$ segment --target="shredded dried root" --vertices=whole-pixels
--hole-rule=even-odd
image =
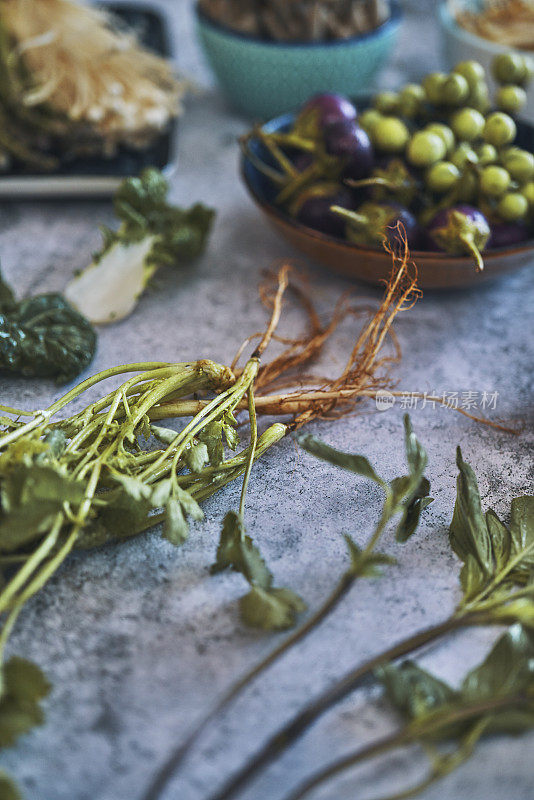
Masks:
[[[185,84],[176,80],[169,62],[141,48],[134,35],[117,30],[107,12],[78,4],[70,0],[2,0],[2,23],[12,42],[8,65],[15,74],[27,74],[29,79],[17,87],[20,101],[25,108],[29,109],[43,105],[62,117],[85,126],[106,142],[110,148],[119,141],[142,146],[158,131],[164,128],[172,117],[179,112]]]

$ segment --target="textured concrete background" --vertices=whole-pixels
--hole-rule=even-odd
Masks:
[[[206,504],[206,522],[195,527],[186,545],[176,550],[154,532],[124,546],[73,557],[21,615],[10,650],[38,661],[55,685],[47,706],[47,724],[2,757],[2,765],[19,777],[29,800],[136,800],[153,769],[232,680],[280,640],[243,629],[235,605],[245,586],[239,575],[208,576],[225,510],[237,505],[239,488],[236,484]],[[458,600],[458,565],[446,541],[455,488],[454,448],[459,442],[478,475],[484,503],[506,516],[510,498],[532,489],[530,438],[516,438],[473,423],[449,411],[428,409],[413,412],[413,424],[428,449],[434,501],[413,541],[402,547],[387,540],[383,547],[399,560],[381,581],[362,582],[321,630],[264,677],[198,746],[186,770],[164,796],[169,800],[201,800],[271,731],[350,666],[404,636],[443,618]],[[208,88],[191,101],[180,127],[179,163],[172,196],[185,204],[200,199],[215,205],[219,215],[208,253],[185,277],[165,271],[129,320],[102,330],[93,370],[133,360],[179,360],[204,356],[228,362],[245,335],[262,327],[266,318],[255,293],[261,271],[277,259],[295,255],[269,228],[252,205],[238,179],[236,136],[245,130],[246,122],[233,114],[213,87],[195,43],[189,1],[162,4],[171,16],[179,66]],[[415,390],[500,392],[496,414],[508,420],[532,422],[532,269],[473,291],[428,295],[396,324],[405,359],[397,372],[401,388]],[[315,608],[331,589],[347,561],[340,533],[347,530],[363,543],[379,512],[379,494],[362,482],[311,459],[287,439],[254,468],[246,522],[281,585],[291,585]],[[4,203],[0,207],[0,248],[3,270],[20,293],[62,289],[73,271],[84,266],[98,242],[97,224],[113,220],[109,203],[45,203]],[[327,715],[306,737],[242,796],[250,800],[279,800],[304,774],[338,754],[391,729],[395,720],[375,692],[357,694]],[[470,763],[423,795],[424,800],[529,800],[534,796],[533,735],[515,739],[497,738],[482,745]],[[389,478],[403,470],[401,409],[377,413],[370,403],[360,415],[333,424],[315,423],[311,430],[333,445],[367,454]],[[439,39],[427,2],[410,3],[400,46],[382,80],[391,87],[439,64]],[[373,765],[321,793],[325,800],[378,797],[421,775],[422,762],[402,754]],[[461,634],[424,656],[424,663],[453,682],[483,655],[496,633],[486,630]],[[1,377],[2,401],[42,408],[59,394],[53,384]],[[378,292],[350,284],[311,267],[319,304],[325,311],[347,287],[366,301],[377,301]]]

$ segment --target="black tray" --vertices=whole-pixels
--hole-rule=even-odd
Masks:
[[[173,168],[177,123],[174,119],[166,132],[147,148],[139,150],[122,146],[112,158],[88,157],[73,159],[52,173],[33,173],[17,168],[0,174],[0,199],[14,199],[20,197],[67,197],[108,196],[113,193],[124,178],[138,174],[144,167],[155,166],[168,176]],[[134,30],[142,43],[152,51],[166,57],[172,57],[165,18],[151,8],[127,3],[106,3],[103,7],[111,12],[130,29]]]

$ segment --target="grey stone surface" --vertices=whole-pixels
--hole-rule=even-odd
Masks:
[[[20,617],[9,650],[38,661],[55,686],[46,706],[48,723],[2,757],[2,766],[17,775],[29,800],[136,800],[155,766],[232,681],[280,640],[278,635],[263,636],[242,628],[235,603],[245,587],[239,575],[209,576],[222,516],[238,502],[239,486],[231,486],[205,505],[206,522],[196,525],[186,545],[176,550],[153,532],[121,547],[73,556]],[[362,582],[323,627],[259,681],[200,743],[186,768],[164,796],[174,800],[203,800],[271,731],[350,666],[407,634],[443,618],[458,600],[458,567],[445,538],[455,492],[454,448],[458,442],[478,473],[483,501],[506,516],[509,498],[532,489],[530,424],[532,420],[532,268],[469,292],[430,293],[396,324],[405,359],[396,374],[403,390],[499,392],[497,416],[527,425],[518,438],[473,423],[450,411],[428,408],[412,412],[415,429],[428,448],[434,503],[426,513],[417,536],[403,547],[387,538],[383,547],[399,560],[381,581]],[[185,277],[165,271],[128,321],[101,330],[94,370],[133,360],[177,360],[205,356],[227,362],[245,335],[262,327],[265,317],[256,292],[261,270],[281,258],[302,259],[278,239],[252,205],[238,179],[236,136],[246,129],[246,121],[234,115],[214,89],[195,42],[189,1],[160,3],[169,12],[180,66],[207,88],[190,102],[180,127],[178,168],[172,186],[175,200],[186,203],[201,199],[216,206],[219,216],[208,254]],[[379,494],[363,482],[314,461],[286,439],[253,469],[246,522],[281,584],[295,587],[314,609],[331,589],[347,561],[340,532],[349,531],[362,543],[379,513]],[[73,271],[85,265],[98,241],[97,224],[112,221],[110,204],[97,202],[63,203],[26,202],[0,205],[0,250],[4,272],[20,293],[62,289]],[[310,733],[242,796],[251,800],[278,800],[305,774],[339,753],[392,729],[395,721],[375,691],[357,694],[327,715]],[[474,758],[456,773],[423,794],[424,800],[529,800],[534,796],[533,735],[514,739],[496,738],[480,746]],[[312,431],[335,446],[364,453],[389,477],[402,471],[402,410],[377,413],[370,402],[358,415],[333,423],[314,423]],[[438,34],[428,10],[435,4],[410,2],[400,45],[382,79],[389,87],[439,64]],[[370,798],[394,791],[422,774],[423,760],[403,754],[372,765],[319,794],[326,799]],[[482,656],[497,632],[482,629],[459,635],[424,655],[423,663],[454,682]],[[30,407],[45,407],[59,392],[52,384],[1,377],[2,401]],[[327,310],[348,287],[365,302],[377,302],[378,291],[349,284],[308,264],[321,309]],[[346,345],[355,330],[343,330]]]

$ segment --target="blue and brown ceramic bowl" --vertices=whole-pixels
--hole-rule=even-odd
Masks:
[[[353,96],[368,90],[379,70],[385,63],[395,44],[401,20],[401,12],[397,2],[392,2],[390,17],[376,29],[366,34],[347,39],[324,42],[274,42],[233,31],[209,20],[197,5],[197,22],[199,37],[207,58],[226,96],[236,108],[253,118],[266,119],[298,107],[315,93],[328,91]]]
[[[391,258],[383,249],[360,246],[322,233],[303,225],[273,203],[278,190],[249,157],[243,155],[241,162],[242,177],[252,198],[276,231],[292,245],[310,258],[336,273],[372,284],[378,285],[388,278],[391,270]],[[485,266],[483,272],[476,272],[472,258],[427,251],[413,251],[411,255],[418,268],[418,285],[424,289],[443,289],[473,286],[528,265],[534,266],[534,239],[508,248],[487,250],[483,254]],[[268,132],[289,130],[294,122],[294,114],[289,113],[271,120],[262,127]],[[527,146],[534,135],[534,126],[527,123],[518,123],[518,146]],[[269,159],[260,140],[252,138],[247,144],[254,157],[264,162]]]

